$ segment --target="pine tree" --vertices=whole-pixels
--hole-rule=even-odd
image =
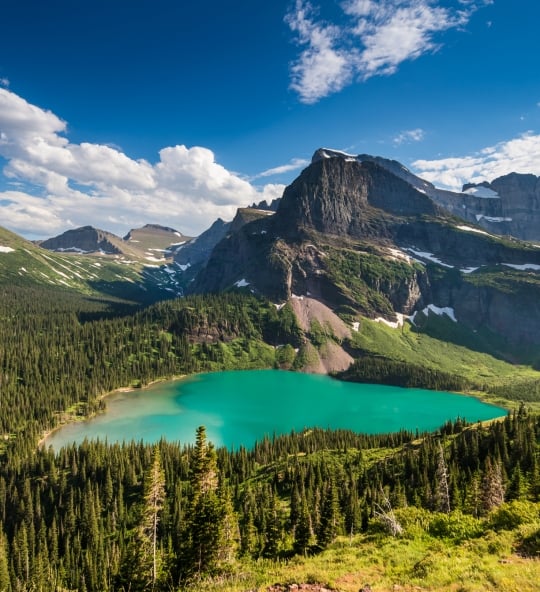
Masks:
[[[11,592],[11,587],[9,573],[9,568],[7,548],[7,542],[5,536],[0,529],[0,592]]]
[[[305,498],[301,502],[298,522],[295,529],[294,536],[294,551],[299,554],[307,555],[307,552],[311,545],[313,537],[313,531],[310,513],[309,512]]]
[[[504,495],[505,493],[503,480],[501,463],[498,461],[492,462],[489,456],[487,457],[482,485],[482,506],[484,513],[488,513],[493,509],[501,505],[504,501]]]
[[[161,573],[161,557],[158,551],[158,526],[161,512],[165,501],[164,474],[162,467],[159,446],[154,446],[152,463],[144,478],[144,499],[141,516],[135,535],[124,562],[123,579],[127,581],[131,590],[137,591],[154,590],[158,583]]]
[[[437,463],[436,478],[435,501],[435,506],[436,510],[446,513],[450,513],[450,497],[448,479],[448,473],[444,456],[444,449],[439,441]]]
[[[335,539],[338,533],[339,521],[339,502],[336,488],[332,480],[325,488],[322,504],[321,516],[317,534],[317,542],[320,547],[324,548]]]
[[[157,545],[159,517],[165,501],[165,478],[162,466],[159,447],[155,446],[153,454],[153,460],[151,468],[145,479],[145,494],[144,498],[145,502],[143,520],[141,527],[143,539],[151,543],[152,557],[152,589],[154,589],[159,575]]]
[[[223,487],[218,491],[219,476],[216,452],[212,444],[207,442],[205,426],[200,426],[196,433],[196,439],[191,470],[191,493],[189,519],[187,531],[188,547],[187,559],[188,563],[183,570],[192,575],[200,576],[217,571],[222,563],[232,560],[231,543],[227,538],[234,532],[234,546],[236,546],[238,523],[232,511],[232,506],[228,497],[227,489]]]

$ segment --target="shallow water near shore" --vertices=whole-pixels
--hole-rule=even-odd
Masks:
[[[506,410],[482,402],[475,398],[452,393],[338,381],[329,377],[273,370],[221,372],[197,375],[174,381],[158,383],[146,389],[114,393],[106,399],[107,411],[89,420],[64,426],[49,436],[44,444],[57,450],[72,442],[80,443],[85,439],[107,439],[108,443],[136,440],[152,443],[162,438],[183,443],[193,443],[197,426],[206,425],[208,438],[217,446],[250,447],[265,435],[282,434],[311,427],[347,429],[370,434],[409,430],[434,430],[447,421],[461,417],[468,421],[487,420],[506,415]]]

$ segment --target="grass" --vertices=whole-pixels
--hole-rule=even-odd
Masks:
[[[424,534],[394,538],[378,534],[360,535],[352,538],[340,537],[323,553],[309,557],[295,557],[291,560],[274,562],[269,560],[247,561],[238,563],[228,577],[198,583],[193,590],[224,592],[264,591],[269,586],[276,583],[318,583],[342,592],[355,592],[368,583],[374,592],[425,590],[432,592],[530,592],[537,591],[540,580],[540,558],[523,558],[515,552],[515,545],[520,532],[504,531],[497,533],[490,531],[482,537],[456,544]]]
[[[353,332],[351,346],[366,354],[380,356],[390,359],[434,368],[461,376],[478,385],[479,389],[474,394],[506,406],[515,406],[516,401],[512,399],[512,385],[524,385],[531,384],[531,389],[540,378],[540,373],[528,366],[512,364],[483,351],[460,344],[445,341],[417,331],[414,327],[407,323],[400,329],[393,329],[383,324],[364,319],[361,323],[359,332]],[[454,323],[449,319],[442,318],[430,319],[430,323],[450,324],[449,330],[455,330]],[[531,397],[528,403],[534,408],[540,411],[540,395]],[[505,396],[505,387],[508,392]]]

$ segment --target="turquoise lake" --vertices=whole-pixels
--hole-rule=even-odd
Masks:
[[[505,410],[482,402],[474,398],[450,393],[376,385],[343,382],[324,376],[273,370],[256,370],[211,373],[193,376],[185,379],[157,384],[149,388],[125,393],[115,393],[107,398],[107,411],[88,421],[67,425],[51,435],[45,442],[56,450],[73,442],[81,443],[85,439],[107,439],[109,443],[133,439],[154,442],[162,438],[192,444],[197,426],[205,425],[209,439],[217,446],[250,447],[265,435],[281,434],[312,427],[349,429],[366,433],[392,432],[403,429],[424,431],[436,429],[448,420],[459,417],[472,421],[492,419],[506,414]]]

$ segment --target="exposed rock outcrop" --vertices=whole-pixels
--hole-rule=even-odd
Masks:
[[[97,229],[91,226],[85,226],[80,228],[69,230],[58,236],[39,242],[40,246],[48,250],[66,252],[81,252],[88,253],[101,252],[105,254],[120,254],[122,251],[118,244],[122,242],[121,238],[116,236],[111,233]]]
[[[429,195],[436,190],[393,161],[391,167],[374,159],[349,156],[324,150],[316,152],[312,163],[285,191],[276,213],[249,221],[241,211],[233,227],[215,247],[204,268],[193,283],[194,292],[220,291],[238,286],[260,293],[277,302],[287,301],[294,295],[314,298],[332,309],[374,318],[380,317],[391,322],[396,320],[396,314],[409,315],[430,305],[452,308],[459,323],[472,332],[481,327],[497,335],[507,352],[518,345],[540,345],[540,249],[515,239],[498,237],[448,213]],[[502,185],[482,186],[483,191],[498,191],[512,183],[532,189],[534,179],[510,176]],[[532,196],[528,202],[531,207],[535,204]],[[465,200],[468,194],[456,194]]]

